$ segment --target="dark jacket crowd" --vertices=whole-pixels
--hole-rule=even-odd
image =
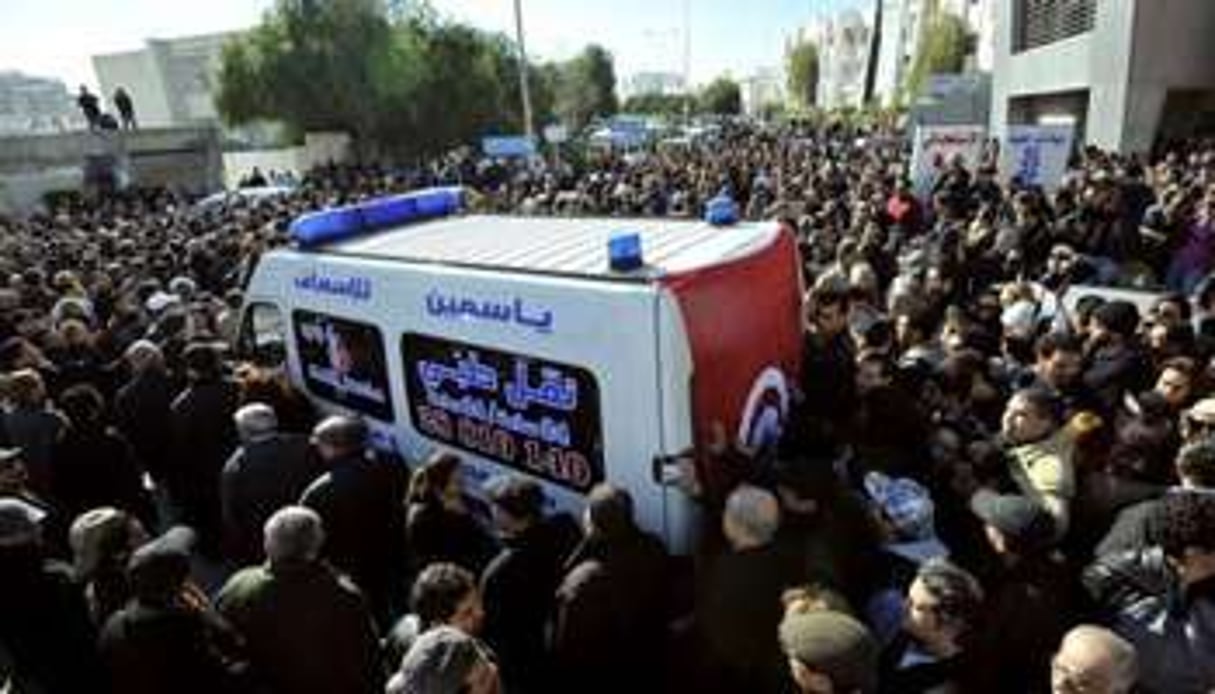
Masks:
[[[1001,179],[992,162],[946,162],[927,182],[908,181],[907,152],[898,137],[838,129],[726,131],[712,148],[589,155],[576,164],[520,165],[457,154],[408,170],[322,166],[288,194],[198,206],[165,190],[63,200],[46,214],[0,221],[0,683],[5,692],[387,692],[397,694],[698,691],[913,694],[917,692],[1202,693],[1215,689],[1215,397],[1210,397],[1215,334],[1215,151],[1196,143],[1149,160],[1084,150],[1050,190]],[[300,212],[433,183],[463,183],[481,209],[528,213],[691,216],[710,198],[728,194],[748,219],[778,219],[798,238],[806,286],[802,380],[779,442],[758,451],[734,446],[719,432],[696,448],[697,463],[728,471],[729,485],[688,485],[703,503],[702,541],[692,557],[670,557],[662,541],[636,526],[631,493],[606,483],[590,491],[580,519],[554,510],[541,484],[517,475],[492,479],[483,490],[491,517],[473,512],[460,456],[446,450],[409,462],[375,448],[366,422],[350,415],[322,415],[273,360],[241,351],[241,292],[262,252],[286,242],[285,225]]]

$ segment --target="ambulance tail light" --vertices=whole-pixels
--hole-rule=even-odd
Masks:
[[[442,187],[421,190],[399,195],[378,198],[346,206],[305,214],[293,221],[289,227],[290,236],[298,245],[305,248],[356,237],[375,231],[448,215],[459,211],[462,206],[463,190],[459,187]]]

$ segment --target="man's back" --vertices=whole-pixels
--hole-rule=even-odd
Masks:
[[[563,562],[577,542],[577,527],[566,514],[541,520],[517,537],[507,541],[503,550],[486,568],[481,578],[481,590],[486,611],[485,638],[502,660],[503,679],[509,684],[514,683],[527,690],[526,684],[534,684],[547,675],[540,672],[546,665],[544,654],[545,627],[551,612]]]
[[[337,568],[349,574],[367,597],[378,619],[386,620],[392,583],[400,578],[404,569],[405,515],[404,497],[407,480],[405,472],[392,464],[373,458],[350,457],[337,461],[331,461],[329,470],[310,485],[301,497],[301,504],[315,510],[323,519],[326,535],[324,554]]]
[[[758,676],[765,681],[755,691],[767,691],[780,668],[781,658],[776,635],[781,616],[781,593],[787,586],[785,560],[773,545],[738,551],[728,551],[713,562],[698,595],[697,618],[711,657],[729,668],[729,674],[741,682]]]
[[[1006,570],[992,583],[982,626],[974,651],[981,674],[986,682],[984,689],[1012,694],[1040,690],[1047,682],[1051,654],[1066,630],[1074,611],[1075,583],[1064,565],[1049,556],[1023,560],[1016,566]]]
[[[225,526],[225,536],[228,548],[242,564],[256,563],[261,557],[262,526],[275,511],[296,501],[320,472],[312,459],[307,438],[297,434],[274,434],[266,438],[248,443],[237,450],[224,466],[221,484],[221,501]]]
[[[585,540],[567,564],[569,570],[557,591],[557,609],[553,639],[556,658],[560,665],[563,681],[584,683],[593,691],[655,691],[661,680],[656,674],[661,672],[667,622],[671,610],[668,604],[667,555],[660,541],[648,534],[639,531],[611,541]]]
[[[33,691],[45,691],[51,694],[85,691],[101,674],[94,648],[94,633],[82,595],[73,581],[69,567],[53,562],[45,562],[36,554],[8,550],[0,554],[0,563],[4,568],[0,573],[0,642],[15,662],[14,680],[18,691],[30,684]]]
[[[301,563],[296,565],[247,568],[232,576],[217,598],[218,609],[244,637],[256,676],[272,691],[284,694],[342,692],[378,692],[381,685],[377,657],[377,642],[373,622],[361,595],[353,584],[321,563]]]
[[[204,618],[200,613],[181,607],[146,607],[134,601],[110,617],[101,634],[100,649],[110,674],[113,691],[134,694],[152,694],[169,691],[191,693],[225,691],[230,682],[224,661],[214,646]]]
[[[161,478],[170,452],[171,443],[170,410],[173,400],[172,384],[166,374],[149,371],[137,376],[121,388],[116,395],[114,406],[117,426],[130,442],[140,462],[157,478]]]

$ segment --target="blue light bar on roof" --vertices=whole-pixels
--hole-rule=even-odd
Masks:
[[[459,187],[440,187],[420,190],[404,194],[378,198],[346,206],[304,214],[293,221],[289,227],[291,238],[304,248],[355,237],[374,231],[448,215],[458,211],[462,207],[463,190]]]

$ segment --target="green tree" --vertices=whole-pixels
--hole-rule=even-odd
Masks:
[[[919,45],[906,86],[908,101],[913,102],[920,92],[929,76],[933,74],[956,73],[963,71],[967,54],[970,50],[971,38],[963,19],[954,14],[933,10],[924,23]]]
[[[259,118],[277,118],[298,129],[345,129],[360,137],[369,131],[376,115],[365,108],[365,99],[372,85],[372,64],[368,58],[386,48],[391,40],[391,28],[380,6],[373,0],[281,0],[260,25],[249,34],[230,43],[223,52],[217,107],[230,122],[240,123]]]
[[[676,94],[644,93],[631,96],[624,103],[621,109],[623,112],[640,114],[670,116],[679,116],[691,108],[693,99],[690,95]]]
[[[607,50],[597,44],[590,44],[574,58],[558,66],[555,109],[560,118],[571,127],[578,129],[583,127],[595,117],[615,114],[618,106],[615,90],[616,81],[612,56]]]
[[[786,57],[787,69],[787,88],[797,104],[805,109],[815,106],[820,69],[818,46],[812,42],[804,41],[799,43],[788,52]]]
[[[518,91],[518,62],[514,44],[503,35],[483,32],[464,25],[442,21],[424,2],[390,22],[377,0],[281,0],[258,27],[224,47],[216,106],[229,123],[240,124],[263,119],[280,121],[296,132],[317,129],[340,129],[351,133],[362,151],[407,156],[432,153],[475,140],[488,133],[521,132],[521,102]],[[530,66],[538,123],[550,119],[555,99],[553,69]]]
[[[723,115],[731,115],[740,113],[742,109],[741,96],[741,91],[738,83],[725,76],[719,77],[703,89],[699,96],[700,110],[709,113]]]

